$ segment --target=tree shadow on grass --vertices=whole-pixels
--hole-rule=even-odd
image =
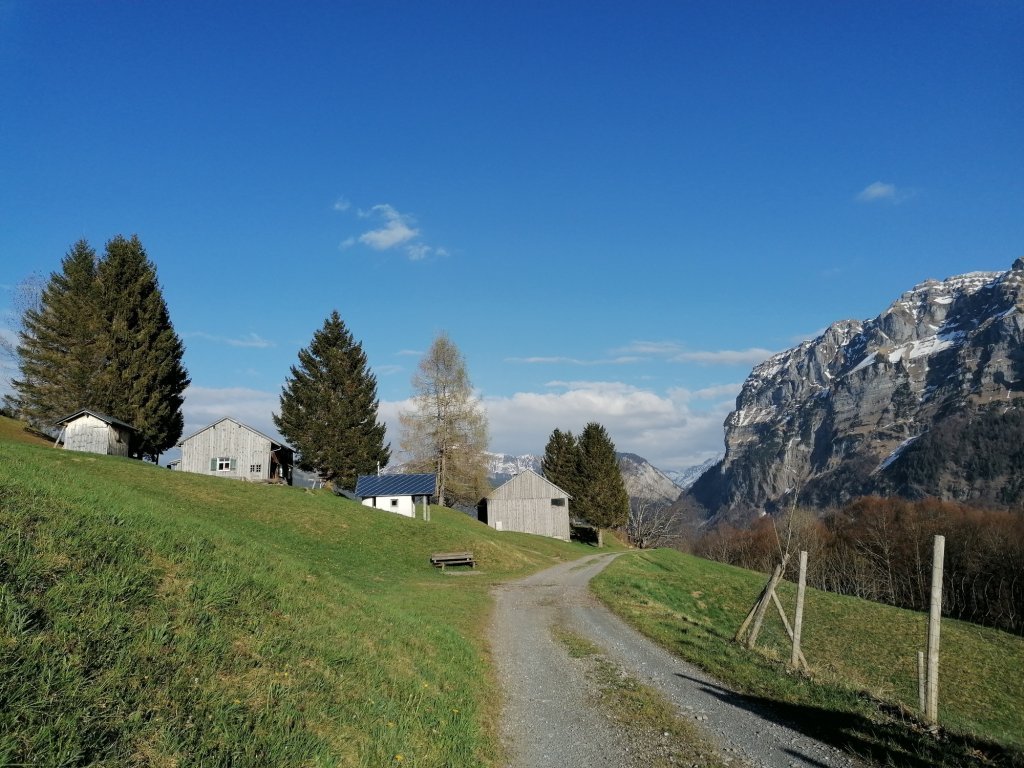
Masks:
[[[975,766],[994,766],[1000,768],[1024,768],[1024,753],[990,742],[940,729],[937,735],[925,730],[922,725],[896,707],[875,702],[879,715],[876,720],[860,714],[830,710],[810,705],[788,703],[762,697],[740,694],[682,673],[675,673],[680,677],[690,680],[702,686],[704,690],[728,705],[749,711],[763,718],[786,726],[860,759],[881,765],[920,768]],[[804,761],[822,764],[807,755],[787,749],[790,754]]]

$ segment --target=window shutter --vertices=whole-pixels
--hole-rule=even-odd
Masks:
[[[215,458],[211,458],[210,461],[210,471],[216,471],[217,469],[217,459]]]
[[[235,472],[236,468],[236,459],[231,457],[230,462],[230,470]]]

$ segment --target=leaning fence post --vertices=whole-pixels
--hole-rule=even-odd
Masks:
[[[808,553],[801,550],[799,557],[799,572],[796,607],[795,611],[792,644],[791,665],[794,669],[798,668],[801,657],[801,639],[804,601],[806,585],[806,577]]]
[[[939,647],[940,641],[944,547],[944,536],[936,535],[934,539],[932,578],[927,647],[927,673],[925,719],[931,724],[937,724],[938,720]]]

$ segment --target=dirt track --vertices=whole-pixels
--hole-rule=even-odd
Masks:
[[[630,744],[629,734],[616,727],[594,704],[593,689],[582,670],[550,631],[559,624],[599,645],[607,657],[640,681],[661,691],[678,709],[681,716],[694,720],[717,745],[726,762],[776,768],[837,768],[860,765],[835,749],[803,735],[773,717],[772,712],[729,690],[702,672],[671,655],[616,618],[591,595],[586,585],[615,555],[589,557],[580,562],[562,564],[495,589],[496,605],[491,627],[491,647],[504,697],[501,721],[502,738],[509,757],[509,768],[573,768],[577,766],[617,768],[644,763]]]

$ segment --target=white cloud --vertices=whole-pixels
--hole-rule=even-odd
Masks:
[[[775,353],[770,350],[755,347],[742,350],[689,350],[679,343],[670,341],[636,341],[627,346],[613,351],[623,354],[634,354],[648,359],[659,358],[671,362],[693,362],[705,365],[754,365],[763,361]]]
[[[406,246],[406,251],[410,259],[415,261],[424,259],[432,253],[434,249],[423,243],[414,243]]]
[[[895,184],[877,181],[868,185],[856,195],[855,200],[863,203],[886,202],[898,205],[914,196],[914,190],[899,189]]]
[[[416,220],[412,215],[400,212],[393,206],[387,203],[381,203],[366,209],[358,208],[353,211],[357,218],[377,221],[380,225],[358,235],[345,238],[339,245],[340,250],[346,250],[358,244],[362,244],[376,251],[389,251],[400,247],[411,261],[420,261],[432,256],[445,258],[450,252],[444,247],[429,244],[422,239],[422,232],[416,225]],[[340,198],[332,205],[335,211],[347,212],[352,208],[351,204],[346,198]]]
[[[185,399],[182,410],[185,422],[184,437],[224,417],[231,417],[248,425],[272,437],[280,437],[270,415],[279,408],[279,394],[244,387],[212,388],[191,385],[184,392]]]
[[[376,250],[387,250],[416,238],[420,235],[420,230],[413,228],[414,220],[410,215],[400,213],[389,204],[380,204],[372,207],[369,212],[369,216],[383,219],[384,226],[364,233],[358,237],[358,241]]]
[[[744,350],[727,350],[682,352],[670,359],[674,361],[685,362],[694,362],[706,365],[756,365],[776,353],[763,348],[749,348]]]
[[[381,376],[390,376],[401,372],[405,369],[402,365],[385,365],[377,366],[373,368],[374,373]]]
[[[607,365],[619,365],[640,362],[643,358],[625,356],[603,359],[585,359],[561,356],[538,356],[521,358],[506,358],[506,362],[525,364],[556,364],[586,366]]]
[[[265,339],[254,333],[250,333],[239,338],[233,338],[214,335],[202,331],[183,334],[183,338],[190,339],[188,338],[200,339],[214,343],[243,348],[269,348],[277,345],[273,342]]]
[[[553,428],[570,430],[578,434],[588,422],[597,421],[606,427],[618,450],[637,453],[663,469],[681,469],[701,462],[723,450],[723,422],[732,408],[739,385],[725,385],[693,391],[678,389],[662,394],[619,382],[562,381],[549,383],[546,392],[519,392],[507,397],[484,397],[483,402],[489,421],[491,450],[513,454],[542,453]],[[399,432],[398,411],[410,407],[407,401],[381,402],[380,413],[388,425],[388,436],[394,452],[398,450]]]

